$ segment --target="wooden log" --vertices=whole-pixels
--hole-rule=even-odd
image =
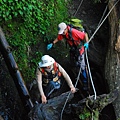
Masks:
[[[1,28],[0,26],[0,51],[2,54],[6,64],[8,68],[9,72],[13,79],[17,89],[22,102],[25,109],[27,113],[30,111],[33,106],[33,104],[30,98],[29,92],[28,91],[24,83],[24,81],[17,65],[13,56],[9,45],[7,41]]]

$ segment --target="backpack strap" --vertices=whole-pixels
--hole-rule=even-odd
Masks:
[[[56,72],[54,73],[58,75],[58,77],[61,77],[61,73],[58,68],[59,67],[56,61],[55,63],[54,61],[53,66],[53,70]],[[47,72],[48,75],[50,73],[46,71],[45,72],[45,69],[44,68],[40,68],[38,67],[39,70],[44,76],[46,72]]]
[[[53,68],[56,73],[58,71],[58,67],[57,62],[54,62],[53,64]],[[43,68],[38,68],[41,73],[44,74],[45,73],[45,69]]]
[[[75,41],[72,36],[72,29],[74,28],[70,27],[70,30],[68,32],[69,37],[72,42],[73,42],[73,46],[75,47],[76,46],[74,42]]]
[[[54,64],[54,67],[55,73],[58,69],[58,67],[56,62],[54,62],[53,66]]]
[[[72,26],[68,25],[70,28],[70,30],[68,30],[68,34],[69,38],[70,39],[66,38],[66,49],[67,47],[67,40],[71,40],[73,43],[73,47],[75,45],[74,42],[74,40],[72,36]]]
[[[68,30],[68,35],[71,41],[72,37],[72,25],[70,24],[66,25],[70,27],[70,30]],[[65,35],[66,41],[66,49],[67,47],[67,43],[68,45],[67,40],[69,40]],[[73,43],[74,43],[74,42],[73,41]]]
[[[57,62],[54,62],[54,71],[57,72],[58,72],[58,76],[60,77],[61,76],[61,72],[58,70],[58,66]]]
[[[38,68],[41,73],[44,73],[45,72],[44,68]]]
[[[72,36],[72,27],[70,27],[70,31],[69,29],[68,33],[70,40],[72,40],[74,44],[74,40]]]
[[[69,37],[70,39],[73,43],[73,46],[76,47],[75,43],[73,42],[78,42],[77,41],[73,39],[72,35],[72,31],[73,27],[71,25],[70,28],[68,32]],[[84,45],[83,44],[83,41],[81,39],[80,41],[80,46]],[[75,29],[75,28],[74,27],[74,29]],[[78,31],[79,31],[79,30],[78,29]],[[82,30],[82,32],[83,32],[83,31]]]

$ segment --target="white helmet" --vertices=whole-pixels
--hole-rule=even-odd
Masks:
[[[46,67],[52,65],[55,61],[53,58],[48,55],[44,55],[43,57],[42,55],[41,62],[37,63],[39,64],[39,67]]]
[[[58,34],[63,34],[64,31],[67,27],[66,23],[63,22],[59,24],[58,27]]]

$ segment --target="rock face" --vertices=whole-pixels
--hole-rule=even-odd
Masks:
[[[117,88],[119,92],[120,90],[120,0],[116,1],[118,2],[115,7],[112,11],[110,15],[109,16],[110,33],[109,40],[108,49],[106,58],[105,71],[105,76],[108,82],[110,90],[111,91],[116,88]],[[120,95],[113,104],[115,109],[116,117],[117,119],[120,118]],[[115,3],[115,1],[110,1],[108,5],[109,5],[109,11],[112,8]]]
[[[65,92],[67,93],[64,93],[57,97],[51,98],[53,99],[48,100],[48,103],[46,104],[38,104],[35,106],[34,107],[30,112],[29,115],[30,120],[58,120],[60,118],[61,114],[61,112],[65,103],[65,102],[67,98],[69,102],[74,96],[75,95],[69,92]]]
[[[95,31],[102,21],[105,16],[106,15],[102,16],[105,11],[106,6],[108,5],[103,2],[104,3],[93,3],[93,1],[84,0],[84,2],[78,1],[79,0],[74,0],[73,2],[74,8],[75,9],[71,8],[72,10],[71,11],[76,13],[75,15],[73,12],[73,16],[75,16],[75,17],[80,19],[83,20],[83,25],[86,30],[87,34],[88,33],[90,39],[91,37]],[[103,26],[99,27],[99,28],[95,35],[94,34],[93,38],[90,43],[89,48],[88,55],[89,59],[93,64],[103,67],[104,65],[106,53],[105,51],[106,51],[108,39],[109,38],[108,33],[109,33],[108,30],[108,23],[107,25],[108,19],[106,19],[104,23],[106,23],[101,25]],[[81,4],[82,4],[79,9],[78,5]],[[77,9],[78,11],[75,10]],[[97,12],[96,10],[97,8]]]

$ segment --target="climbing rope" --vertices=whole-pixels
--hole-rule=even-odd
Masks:
[[[120,0],[116,1],[116,2],[110,10],[106,16],[101,23],[97,28],[93,34],[90,38],[88,42],[89,43],[97,32],[102,25],[109,15],[113,9],[117,4]]]
[[[96,34],[97,31],[98,31],[101,26],[107,18],[115,6],[119,2],[119,0],[113,6],[110,10],[104,19],[103,19],[103,21],[101,22],[102,19],[100,21],[98,25],[99,25],[89,40],[88,43],[91,41],[95,34]],[[96,91],[94,86],[94,83],[93,84],[92,75],[91,76],[90,67],[89,68],[88,55],[87,55],[87,51],[86,51],[86,60],[87,60],[88,71],[89,71],[90,79],[91,80],[91,84],[92,84],[93,90],[94,91],[95,99],[96,99]],[[105,10],[103,15],[104,15],[107,8],[107,6]],[[100,22],[101,22],[101,23]]]
[[[83,2],[83,0],[82,0],[79,5],[76,11],[73,16],[77,16],[76,15]]]
[[[96,33],[104,22],[106,20],[110,13],[111,13],[111,11],[112,11],[116,4],[120,1],[119,0],[113,6],[110,10],[104,19],[103,19],[103,21],[102,21],[102,18],[99,23],[97,28],[89,40],[88,43],[90,42]],[[93,90],[94,91],[95,99],[96,99],[96,91],[94,86],[94,84],[92,79],[91,72],[90,72],[89,62],[88,62],[88,55],[87,55],[87,51],[86,51],[86,60],[87,60],[88,71],[89,71],[90,79],[91,80],[91,84],[92,84]],[[104,15],[107,9],[107,7],[106,7],[103,15]],[[103,17],[103,16],[102,16]],[[102,22],[101,22],[102,21]],[[101,22],[101,23],[100,22]]]
[[[98,27],[100,25],[101,21],[102,21],[105,14],[107,10],[108,6],[106,6],[106,7],[100,20],[98,24]]]
[[[92,86],[94,93],[94,97],[95,95],[94,99],[96,100],[96,95],[97,97],[96,92],[93,81],[90,69],[89,63],[88,59],[87,50],[85,50],[86,56],[87,65],[90,78]]]
[[[69,97],[71,93],[71,90],[68,94],[67,98],[63,107],[62,112],[61,110],[60,120],[62,120],[62,118],[63,112],[68,101]],[[81,71],[81,67],[80,67],[79,71],[75,85],[76,88],[80,75]]]

